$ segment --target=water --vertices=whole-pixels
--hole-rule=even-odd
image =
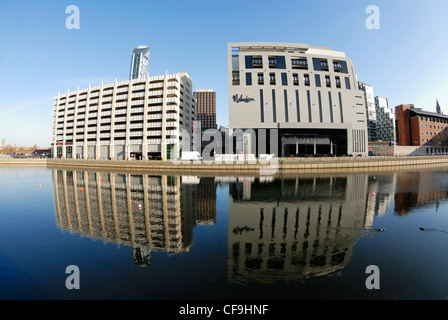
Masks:
[[[441,300],[448,298],[448,210],[448,169],[441,169],[379,173],[286,175],[282,177],[176,176],[31,168],[0,168],[0,299],[205,299],[259,299],[286,300],[309,299],[424,299]],[[76,265],[80,271],[80,290],[68,290],[66,267]],[[378,289],[366,289],[366,268],[372,264],[379,268]]]

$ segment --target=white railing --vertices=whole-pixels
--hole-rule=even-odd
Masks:
[[[148,130],[147,133],[148,136],[161,136],[162,134],[162,130]]]
[[[148,109],[146,110],[153,112],[158,112],[163,110],[163,107],[161,106],[151,106],[153,107],[148,107]]]
[[[131,121],[138,120],[143,120],[143,116],[141,115],[137,116],[131,116],[130,119]]]
[[[127,109],[116,109],[115,112],[115,114],[126,114],[127,113]]]
[[[117,129],[115,130],[120,129],[126,129],[126,125],[122,124],[120,125],[114,125],[114,129]]]
[[[135,100],[131,101],[131,105],[143,105],[144,103],[144,99],[138,99],[140,100]]]
[[[148,100],[148,103],[162,103],[163,101],[163,99],[161,98],[152,98]]]
[[[130,128],[136,128],[140,129],[138,128],[143,128],[143,123],[133,123],[135,124],[130,124]]]
[[[126,121],[126,117],[116,117],[115,120],[115,122],[125,122]]]
[[[162,122],[148,122],[147,125],[147,127],[162,127]]]

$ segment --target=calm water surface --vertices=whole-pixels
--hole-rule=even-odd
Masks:
[[[0,168],[0,299],[329,299],[446,299],[448,295],[448,169],[378,173],[294,175],[272,178],[215,176],[211,177],[175,176],[28,168]],[[80,271],[80,290],[68,290],[65,285],[68,275],[65,271],[68,265],[77,265]],[[371,265],[378,266],[380,290],[366,289],[366,268]]]

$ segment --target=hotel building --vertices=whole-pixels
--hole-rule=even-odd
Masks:
[[[192,81],[187,73],[174,73],[176,74],[149,77],[143,80],[138,79],[122,81],[68,92],[55,97],[53,122],[52,151],[52,158],[81,159],[121,160],[140,159],[172,159],[178,157],[181,140],[180,131],[183,129],[192,134],[192,122],[195,116],[195,107],[192,91]]]
[[[261,139],[256,144],[256,154],[272,153],[283,157],[314,154],[339,155],[368,155],[368,131],[364,94],[359,88],[354,66],[343,52],[334,51],[329,48],[312,46],[303,44],[256,42],[228,43],[229,126],[231,133],[235,134],[235,130],[240,129],[244,132],[252,128],[258,138],[265,134],[266,140],[265,147],[260,143]],[[272,141],[277,142],[276,146],[271,147]],[[253,153],[244,148],[244,152]],[[251,142],[250,148],[255,148]]]

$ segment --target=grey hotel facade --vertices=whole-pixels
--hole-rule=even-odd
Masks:
[[[229,127],[231,133],[238,129],[244,132],[255,132],[255,137],[258,141],[251,140],[250,150],[255,150],[255,154],[269,153],[284,157],[311,155],[368,155],[368,136],[365,103],[363,93],[359,89],[354,65],[343,52],[334,51],[329,48],[312,46],[303,44],[260,42],[241,42],[228,44]],[[273,139],[277,144],[272,145]]]

